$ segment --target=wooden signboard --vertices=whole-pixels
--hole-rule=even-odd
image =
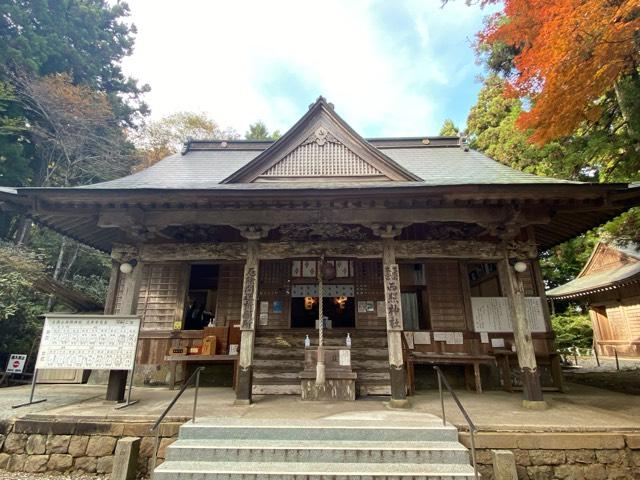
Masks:
[[[511,317],[509,302],[508,298],[504,297],[472,297],[471,301],[475,331],[478,332],[512,332]],[[545,332],[546,330],[541,301],[540,297],[525,297],[525,311],[529,326],[532,332]]]
[[[77,315],[58,315],[50,314],[46,316],[36,365],[36,369],[76,369],[129,370],[133,368],[140,324],[140,320],[137,316]]]

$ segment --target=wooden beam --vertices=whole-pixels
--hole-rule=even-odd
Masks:
[[[503,207],[489,207],[391,208],[345,208],[295,208],[277,209],[278,214],[271,216],[265,215],[265,211],[272,211],[267,208],[245,209],[178,209],[152,210],[142,213],[137,209],[125,209],[114,211],[105,211],[100,214],[98,221],[99,227],[116,227],[126,229],[145,226],[160,227],[197,224],[239,226],[246,225],[269,225],[276,226],[283,223],[292,224],[318,224],[329,223],[370,225],[384,223],[403,224],[452,221],[476,224],[510,222],[513,218],[511,209]],[[524,225],[533,224],[543,224],[551,221],[550,212],[539,209],[520,214],[518,221]]]
[[[285,242],[260,242],[260,258],[264,260],[303,257],[318,257],[324,253],[329,257],[380,258],[383,251],[382,240],[363,241]],[[464,240],[452,241],[446,240],[404,241],[394,240],[395,257],[401,259],[456,258],[496,260],[503,258],[503,248],[497,243]],[[247,255],[247,242],[228,242],[226,243],[211,243],[189,244],[178,243],[146,244],[141,247],[140,255],[142,260],[146,262],[174,261],[245,260]],[[536,258],[536,244],[522,242],[510,245],[520,258]],[[119,256],[122,247],[114,249],[114,258]]]

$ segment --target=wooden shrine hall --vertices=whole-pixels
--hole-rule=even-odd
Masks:
[[[361,138],[321,96],[295,125],[277,141],[189,141],[182,151],[146,169],[121,179],[75,188],[36,188],[2,189],[0,197],[4,207],[21,211],[40,224],[111,255],[114,261],[105,313],[138,314],[142,320],[136,369],[149,382],[165,382],[209,355],[237,358],[236,401],[248,403],[257,394],[304,394],[305,378],[313,380],[318,343],[321,332],[327,382],[345,382],[351,395],[391,395],[392,405],[403,406],[411,390],[414,364],[464,365],[471,383],[481,389],[482,365],[501,365],[503,382],[522,387],[525,406],[541,406],[546,372],[553,364],[554,342],[538,259],[538,253],[604,222],[639,203],[640,191],[627,185],[582,183],[536,176],[511,169],[471,149],[458,137]],[[122,372],[110,372],[113,385]]]

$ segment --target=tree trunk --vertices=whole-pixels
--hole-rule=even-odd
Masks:
[[[626,123],[629,134],[636,142],[636,150],[640,149],[640,75],[636,74],[632,74],[621,78],[615,83],[614,88],[617,102],[623,118]]]
[[[62,241],[60,247],[59,253],[53,275],[53,280],[59,280],[61,275],[64,258],[66,251],[67,241],[66,237],[62,237]],[[47,311],[51,312],[55,304],[55,298],[53,295],[49,297],[47,304]]]

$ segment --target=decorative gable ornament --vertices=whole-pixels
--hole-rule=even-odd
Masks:
[[[305,181],[312,182],[415,181],[420,179],[399,165],[365,140],[340,118],[324,98],[320,97],[310,108],[308,112],[284,135],[260,155],[223,181],[223,183],[235,183]]]

